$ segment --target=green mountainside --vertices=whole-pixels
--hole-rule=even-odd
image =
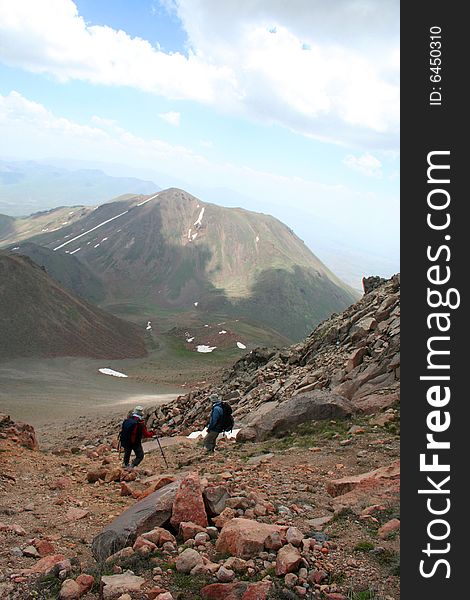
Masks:
[[[203,202],[183,190],[170,188],[152,196],[127,197],[102,205],[56,231],[42,233],[31,238],[35,243],[53,250],[72,254],[102,281],[106,290],[106,296],[101,305],[112,311],[117,307],[132,318],[129,310],[123,307],[135,305],[135,316],[145,308],[146,314],[166,312],[175,315],[172,325],[181,325],[181,313],[201,319],[237,317],[273,330],[291,340],[301,339],[317,324],[334,312],[341,311],[356,299],[355,294],[330,271],[289,228],[273,217],[241,209],[227,208]]]

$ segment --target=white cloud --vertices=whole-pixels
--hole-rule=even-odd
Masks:
[[[268,123],[274,123],[308,136],[344,143],[390,148],[398,146],[399,93],[398,82],[398,4],[393,0],[384,0],[379,3],[372,0],[336,0],[333,4],[320,0],[296,0],[287,4],[284,0],[262,0],[240,4],[239,0],[165,0],[176,11],[188,35],[188,55],[164,52],[147,41],[107,27],[86,24],[72,0],[14,0],[0,0],[0,61],[35,72],[51,74],[62,81],[78,79],[104,85],[129,86],[172,99],[188,99],[207,104],[222,110]]]
[[[382,164],[378,158],[368,153],[359,156],[347,155],[343,161],[345,165],[354,170],[358,171],[367,176],[372,177],[382,177]]]
[[[179,112],[172,111],[164,113],[161,113],[158,115],[161,119],[170,124],[175,126],[179,126],[180,125],[180,121],[181,115]]]

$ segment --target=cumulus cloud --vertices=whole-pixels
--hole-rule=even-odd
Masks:
[[[161,113],[158,115],[161,119],[170,124],[175,126],[179,126],[180,125],[180,121],[181,115],[179,112],[172,111],[164,113]]]
[[[378,158],[368,153],[359,156],[347,155],[344,160],[344,164],[350,168],[370,177],[382,177],[382,164]]]
[[[333,4],[320,0],[260,0],[256,3],[237,0],[165,0],[164,4],[176,13],[188,36],[188,53],[166,53],[144,40],[106,26],[89,25],[82,19],[73,0],[14,0],[0,0],[0,60],[7,64],[40,73],[50,74],[63,81],[78,79],[104,85],[129,86],[172,99],[188,99],[253,119],[286,127],[303,135],[342,143],[390,148],[397,147],[399,110],[398,43],[398,3],[394,0],[384,0],[379,3],[372,0],[336,0]]]

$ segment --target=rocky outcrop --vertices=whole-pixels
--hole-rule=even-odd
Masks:
[[[30,425],[25,423],[12,421],[8,415],[4,414],[0,414],[0,437],[6,439],[32,450],[38,450],[39,447],[34,428]]]
[[[377,278],[368,278],[364,283],[366,292],[362,299],[340,314],[333,315],[318,326],[305,341],[283,349],[258,348],[253,350],[238,361],[224,375],[218,390],[223,399],[232,403],[235,422],[246,426],[253,413],[265,416],[293,399],[301,402],[307,393],[322,391],[335,394],[349,400],[356,413],[370,414],[387,409],[399,400],[400,361],[400,277],[396,275],[387,281]],[[154,410],[158,423],[164,423],[165,434],[186,433],[204,427],[210,408],[208,397],[214,387],[193,390],[170,405],[158,407]]]
[[[315,391],[304,393],[291,398],[280,404],[261,417],[253,421],[249,421],[246,428],[241,429],[237,436],[237,441],[262,441],[272,436],[283,434],[294,429],[298,425],[307,421],[340,418],[344,418],[351,415],[354,411],[352,403],[345,398],[334,393],[322,391]]]

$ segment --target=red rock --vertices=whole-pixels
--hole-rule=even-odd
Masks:
[[[90,511],[78,508],[70,508],[67,512],[66,517],[66,521],[69,522],[76,521],[81,519],[87,516],[89,512]]]
[[[270,534],[281,531],[280,527],[242,518],[234,518],[224,525],[216,543],[217,552],[228,553],[233,556],[237,556],[241,558],[249,558],[264,550],[265,542]]]
[[[347,597],[344,595],[340,593],[327,593],[326,595],[326,599],[329,600],[347,600]]]
[[[268,581],[262,581],[257,583],[249,584],[247,589],[240,600],[267,600],[272,587],[272,583]]]
[[[55,550],[55,548],[53,544],[47,540],[34,539],[32,543],[38,551],[39,555],[42,557],[44,557],[48,555],[54,554]]]
[[[380,539],[386,539],[392,532],[397,531],[400,527],[400,520],[399,520],[395,518],[386,523],[381,527],[380,527],[378,531],[378,535]]]
[[[147,554],[151,552],[157,548],[156,544],[141,536],[138,536],[133,546],[133,550],[141,554]]]
[[[78,576],[75,581],[80,586],[81,594],[81,595],[85,595],[89,590],[91,590],[95,582],[94,577],[88,574],[83,573]]]
[[[194,538],[197,533],[201,533],[206,532],[205,528],[192,522],[181,522],[180,525],[179,531],[182,536],[184,541],[186,541],[189,539]]]
[[[203,498],[201,488],[199,477],[196,473],[191,473],[185,477],[181,483],[176,495],[172,510],[172,515],[170,521],[174,527],[178,527],[181,522],[186,522],[190,521],[203,527],[208,527],[208,521]]]
[[[25,423],[12,421],[8,415],[2,414],[0,417],[0,429],[5,438],[9,439],[14,442],[31,450],[38,450],[39,448],[34,428],[30,425]]]
[[[65,560],[65,556],[62,554],[57,554],[55,555],[50,555],[40,559],[32,568],[28,570],[32,573],[36,573],[47,574],[56,564],[60,563]]]
[[[120,496],[128,496],[132,495],[133,491],[130,487],[126,482],[121,482],[120,492]]]
[[[275,572],[278,577],[290,573],[294,572],[300,564],[302,558],[300,553],[298,549],[291,544],[287,544],[287,545],[280,549],[277,554]]]
[[[26,532],[24,528],[16,524],[12,524],[11,526],[8,526],[8,530],[20,536],[26,536]]]
[[[123,472],[121,468],[117,467],[107,472],[105,479],[106,482],[117,482],[121,481],[121,476]]]
[[[273,584],[267,580],[255,583],[239,582],[225,584],[221,583],[206,585],[201,591],[202,598],[205,600],[266,600]]]
[[[151,542],[157,546],[161,546],[167,542],[176,543],[175,537],[167,530],[161,527],[157,527],[150,531],[143,534],[141,537]]]
[[[81,593],[81,589],[78,583],[72,579],[66,579],[63,583],[59,595],[59,600],[79,600]]]
[[[57,489],[63,490],[71,486],[73,483],[71,479],[67,477],[61,477],[51,484],[50,488],[54,490]]]
[[[212,519],[214,523],[217,528],[222,529],[227,522],[228,522],[236,516],[236,512],[232,508],[226,507],[219,516]]]
[[[359,485],[368,480],[395,479],[399,478],[400,474],[400,461],[396,461],[387,467],[382,467],[373,471],[355,476],[351,476],[329,481],[326,487],[328,493],[334,497],[344,494],[352,490]]]
[[[98,468],[100,469],[96,469],[90,470],[87,474],[87,481],[90,483],[94,483],[100,480],[105,480],[108,470],[105,468]]]
[[[326,579],[327,579],[328,575],[325,571],[317,570],[315,570],[309,574],[308,579],[309,582],[315,584],[319,584]]]

